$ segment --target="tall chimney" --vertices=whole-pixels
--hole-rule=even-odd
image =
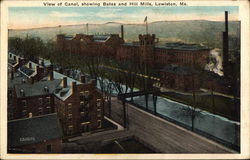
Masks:
[[[85,76],[83,75],[81,75],[80,80],[82,83],[85,83]]]
[[[124,29],[122,24],[121,27],[121,38],[124,39]]]
[[[67,86],[67,77],[63,77],[63,88],[66,88]]]
[[[229,46],[228,42],[229,44],[228,39],[228,11],[225,11],[225,32],[223,32],[223,72],[225,77],[229,76],[228,75],[228,71],[229,73],[228,69],[229,65],[228,67],[228,46]]]
[[[228,32],[228,11],[225,11],[225,32]]]
[[[76,82],[75,81],[71,83],[72,90],[73,94],[76,90]]]

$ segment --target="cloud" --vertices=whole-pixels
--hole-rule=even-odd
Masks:
[[[64,13],[66,12],[62,13],[64,12],[52,11],[49,15],[49,16],[54,17],[59,17],[63,18],[70,17],[79,17],[84,16],[78,13]]]

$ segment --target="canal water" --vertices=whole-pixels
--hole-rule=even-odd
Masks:
[[[201,132],[202,133],[207,135],[205,136],[210,136],[216,140],[223,142],[228,145],[232,145],[236,148],[240,146],[240,123],[238,122],[232,121],[226,118],[216,115],[212,114],[208,112],[197,109],[195,109],[194,129]],[[158,97],[156,105],[156,112],[163,117],[165,117],[178,122],[178,123],[183,124],[191,128],[192,127],[191,110],[193,110],[193,108],[184,104],[179,103],[162,97]],[[145,97],[143,96],[137,96],[139,97],[134,97],[134,102],[145,109],[146,109]],[[152,95],[149,96],[148,106],[148,110],[152,111],[153,113],[153,110],[154,112]]]
[[[229,147],[234,149],[239,150],[240,142],[240,122],[232,121],[219,115],[215,115],[206,111],[195,109],[195,117],[193,125],[195,131],[203,135],[219,142]],[[161,117],[169,120],[183,126],[187,128],[191,128],[192,126],[191,111],[194,109],[190,106],[158,96],[156,105],[156,109],[157,115]],[[139,96],[133,98],[135,104],[141,108],[146,110],[145,96]],[[148,111],[153,113],[154,111],[152,95],[149,95],[148,104]],[[116,87],[112,86],[112,94],[117,96],[118,92]],[[111,82],[105,79],[105,86]],[[97,80],[97,87],[100,88],[100,84]],[[138,89],[134,89],[134,91],[138,91]],[[131,98],[126,99],[129,101]],[[128,93],[130,90],[128,88]],[[122,87],[125,89],[125,86]]]

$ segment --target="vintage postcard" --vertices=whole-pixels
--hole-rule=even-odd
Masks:
[[[249,114],[249,1],[111,1],[48,1],[44,0],[30,1],[1,1],[1,159],[198,159],[249,159],[249,139]]]

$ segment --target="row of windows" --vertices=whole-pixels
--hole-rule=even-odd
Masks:
[[[38,108],[38,115],[48,114],[52,112],[51,107],[49,106],[47,106],[46,109],[45,109],[41,107]],[[23,110],[22,111],[22,117],[27,117],[28,115],[28,113],[26,109],[25,109]],[[31,113],[30,111],[29,116],[33,114]]]
[[[45,104],[50,104],[51,100],[50,97],[45,97],[47,98],[40,98],[38,99],[38,103],[39,105],[43,105],[43,101]],[[22,100],[21,103],[23,107],[26,107],[27,105],[27,100]]]

